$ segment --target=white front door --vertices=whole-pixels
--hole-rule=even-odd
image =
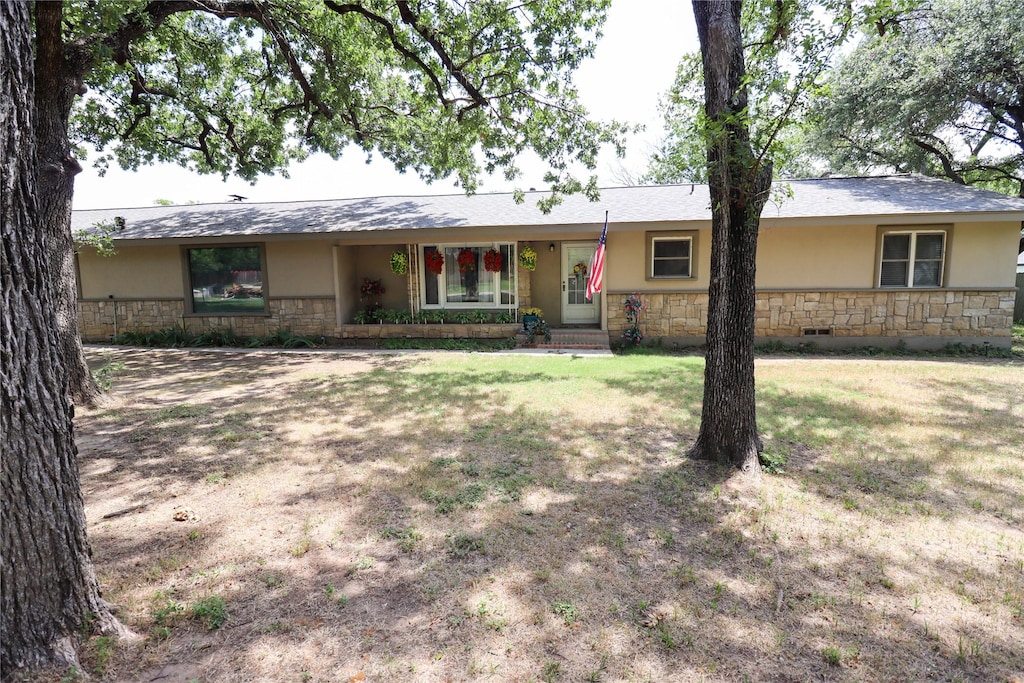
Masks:
[[[591,301],[586,300],[586,288],[590,265],[597,247],[597,242],[588,242],[584,243],[562,243],[562,324],[600,324],[600,293],[594,295]],[[578,268],[582,264],[582,269]]]

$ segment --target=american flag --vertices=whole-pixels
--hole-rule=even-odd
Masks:
[[[606,243],[608,224],[608,213],[606,210],[606,216],[603,231],[597,248],[593,257],[589,271],[589,276],[586,288],[586,300],[591,300],[595,294],[601,291],[603,282],[603,274],[605,262]]]

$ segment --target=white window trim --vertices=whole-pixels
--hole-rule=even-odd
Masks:
[[[878,274],[876,284],[879,289],[935,289],[944,287],[944,280],[948,246],[948,230],[934,229],[927,229],[923,230],[887,230],[882,233],[881,242],[879,246]],[[939,281],[937,285],[914,285],[913,281],[916,259],[916,240],[919,235],[937,235],[942,235],[942,256],[939,262]],[[891,235],[910,235],[910,240],[908,257],[907,276],[904,285],[882,285],[881,281],[882,275],[882,264],[886,262],[884,258],[884,246],[885,238]],[[933,261],[933,259],[922,259],[926,261]],[[890,262],[897,259],[889,259]]]
[[[694,257],[693,240],[693,236],[652,236],[651,239],[650,249],[651,259],[648,265],[648,271],[650,279],[691,279],[693,276],[693,261]],[[689,255],[687,259],[687,275],[657,275],[654,271],[654,265],[656,260],[655,253],[655,244],[660,241],[665,242],[674,241],[672,242],[685,241],[689,243]],[[683,260],[678,258],[668,259],[663,258],[659,260]]]
[[[417,249],[417,257],[419,261],[419,282],[421,309],[428,310],[477,309],[502,310],[515,310],[518,306],[518,264],[517,241],[496,241],[490,242],[421,243]],[[433,247],[444,253],[444,249],[479,248],[500,250],[503,245],[509,247],[509,261],[508,266],[510,275],[511,301],[506,304],[501,303],[501,272],[490,273],[494,279],[495,302],[456,302],[448,303],[444,269],[440,275],[431,275],[426,270],[424,254],[427,247]],[[426,277],[436,277],[438,281],[438,304],[426,303]]]

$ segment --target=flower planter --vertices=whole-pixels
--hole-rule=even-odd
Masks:
[[[528,330],[531,324],[538,324],[540,321],[540,316],[531,314],[527,314],[522,316],[523,324],[523,329]]]

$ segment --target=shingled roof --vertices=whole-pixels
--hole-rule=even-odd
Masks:
[[[608,210],[611,222],[620,226],[639,223],[711,221],[708,186],[687,184],[602,189],[599,202],[591,202],[581,195],[569,196],[549,214],[540,213],[535,202],[547,193],[526,193],[526,201],[517,205],[511,193],[467,195],[402,196],[273,203],[230,203],[73,211],[72,229],[88,229],[97,222],[124,218],[124,228],[115,238],[125,240],[383,232],[402,230],[453,228],[526,228],[599,226]],[[766,225],[778,220],[841,218],[883,220],[887,217],[910,216],[937,220],[951,220],[971,215],[972,220],[1024,220],[1024,199],[919,176],[889,176],[780,181],[776,186],[778,197],[768,202],[761,216]]]

